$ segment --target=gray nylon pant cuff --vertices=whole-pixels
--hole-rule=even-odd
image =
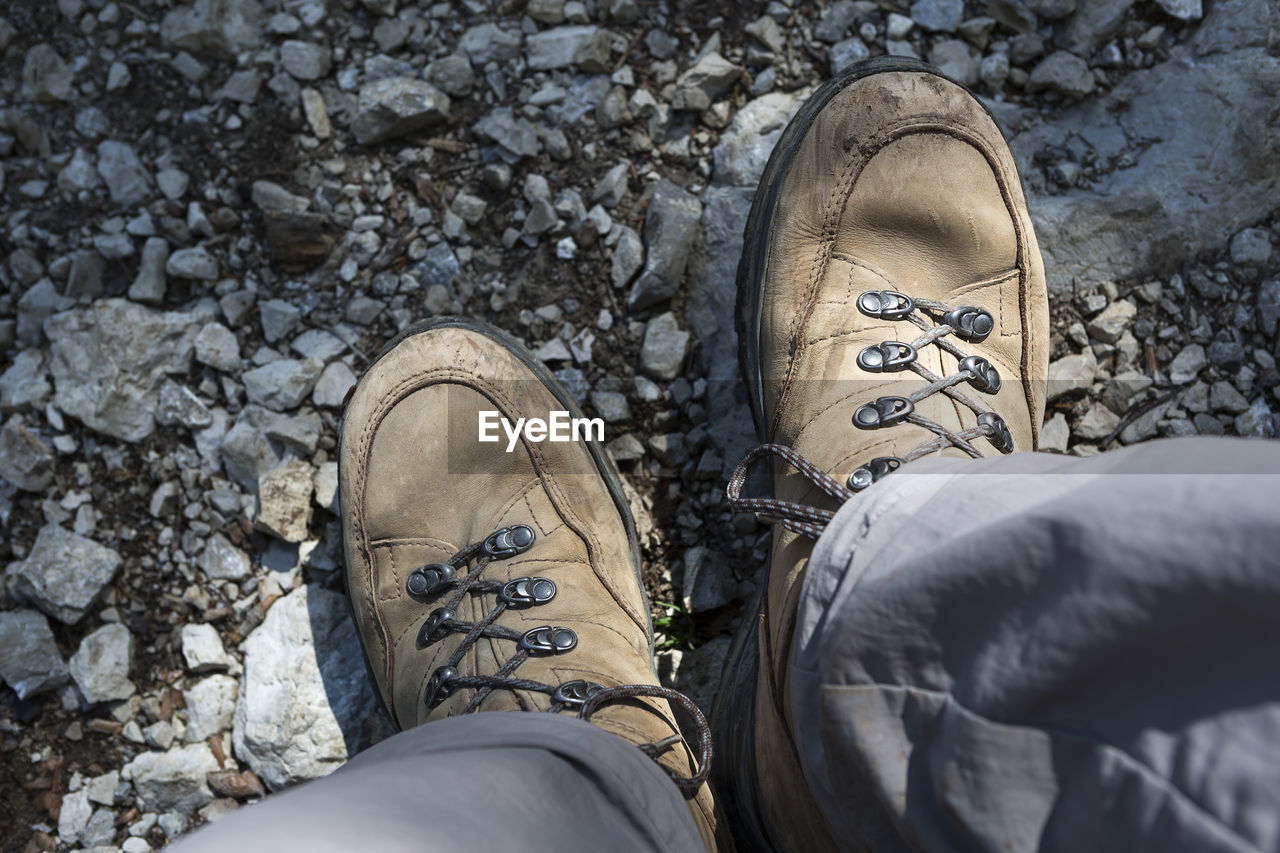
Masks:
[[[1280,843],[1280,442],[1190,439],[1159,441],[1086,459],[1028,453],[987,460],[927,460],[904,467],[845,504],[818,543],[808,567],[798,610],[790,693],[801,766],[831,833],[850,849],[958,851],[1275,851]]]
[[[612,853],[654,853],[704,850],[686,801],[660,768],[631,743],[570,716],[530,712],[488,712],[440,720],[398,734],[360,754],[329,776],[271,796],[192,834],[177,846],[183,853],[303,850],[312,853],[360,850],[395,851],[513,850],[552,853],[608,850]]]

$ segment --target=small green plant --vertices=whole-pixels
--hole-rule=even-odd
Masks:
[[[695,628],[691,616],[677,604],[659,601],[653,601],[654,606],[664,609],[663,613],[653,620],[655,632],[656,650],[661,651],[676,649],[694,649]]]

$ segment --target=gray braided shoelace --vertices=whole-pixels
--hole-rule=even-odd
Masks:
[[[444,563],[432,563],[413,571],[406,580],[406,592],[421,604],[451,589],[453,594],[429,613],[419,632],[416,646],[422,650],[454,633],[465,636],[445,662],[430,675],[423,699],[429,707],[436,707],[459,689],[468,688],[475,691],[460,713],[474,713],[495,690],[540,692],[551,697],[548,713],[577,709],[577,716],[586,722],[604,703],[646,697],[661,698],[681,706],[693,721],[698,733],[698,769],[691,777],[681,777],[660,764],[688,800],[694,797],[709,775],[712,755],[711,732],[704,715],[692,700],[675,690],[657,685],[636,684],[607,687],[594,681],[576,680],[554,685],[514,676],[515,671],[531,657],[569,653],[578,645],[578,637],[572,629],[547,625],[523,633],[495,623],[508,609],[534,607],[552,600],[558,591],[554,582],[544,577],[524,577],[505,582],[480,578],[491,563],[517,555],[531,548],[536,537],[532,528],[522,524],[500,529],[481,541],[465,547]],[[516,643],[516,652],[491,675],[463,675],[457,668],[469,649],[482,638],[506,640]],[[485,616],[475,623],[458,620],[456,611],[466,595],[497,595],[497,603]],[[654,760],[683,740],[677,733],[654,743],[639,744],[639,749]],[[460,574],[473,559],[476,565],[464,575]]]
[[[953,445],[975,459],[983,456],[971,441],[984,436],[1001,454],[1014,451],[1013,437],[1003,419],[958,388],[965,381],[984,394],[997,394],[1003,382],[997,370],[987,359],[965,353],[947,338],[950,334],[972,344],[985,340],[995,328],[991,313],[973,306],[953,306],[933,300],[913,298],[896,291],[881,290],[861,293],[856,303],[860,312],[876,319],[910,322],[924,333],[910,342],[887,341],[864,348],[856,357],[859,368],[872,373],[891,373],[910,369],[929,383],[907,396],[882,396],[859,406],[851,417],[854,426],[861,429],[880,429],[900,423],[911,423],[933,432],[938,438],[922,443],[900,457],[877,457],[853,470],[843,484],[788,447],[769,443],[754,448],[737,466],[727,486],[728,503],[736,511],[753,512],[798,534],[817,539],[835,513],[830,511],[772,498],[743,497],[741,492],[752,464],[769,453],[784,459],[828,496],[841,503],[906,463]],[[977,425],[955,432],[915,412],[916,404],[939,392],[970,408],[977,416]],[[919,362],[918,352],[927,345],[934,345],[958,359],[957,371],[941,378]],[[941,319],[933,324],[925,315]]]

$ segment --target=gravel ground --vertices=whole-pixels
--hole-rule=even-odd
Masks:
[[[643,541],[664,677],[706,705],[734,623],[766,554],[767,529],[726,509],[722,478],[751,440],[729,314],[742,230],[754,186],[785,121],[814,86],[851,61],[885,53],[921,56],[973,88],[1001,123],[1019,159],[1051,280],[1053,333],[1045,449],[1083,455],[1160,436],[1219,434],[1276,437],[1278,396],[1280,112],[1280,13],[1269,0],[869,0],[675,3],[664,0],[467,0],[430,4],[357,0],[13,0],[0,15],[0,559],[0,836],[7,850],[149,850],[265,794],[323,774],[390,731],[368,686],[341,592],[334,447],[343,396],[384,340],[421,317],[456,313],[490,321],[522,337],[608,429],[609,448],[625,473]]]

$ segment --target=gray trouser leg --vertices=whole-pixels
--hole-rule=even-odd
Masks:
[[[835,835],[853,849],[957,851],[1247,851],[1280,849],[1280,476],[1280,443],[1191,439],[1157,442],[1084,460],[1034,454],[979,461],[929,461],[906,466],[843,507],[815,548],[800,602],[791,680],[795,733],[807,781]]]
[[[488,712],[438,721],[403,732],[367,750],[327,777],[272,796],[199,831],[178,846],[185,853],[212,853],[298,850],[316,853],[327,851],[530,851],[534,853],[703,851],[701,840],[685,800],[659,767],[632,744],[575,718],[544,713]]]

